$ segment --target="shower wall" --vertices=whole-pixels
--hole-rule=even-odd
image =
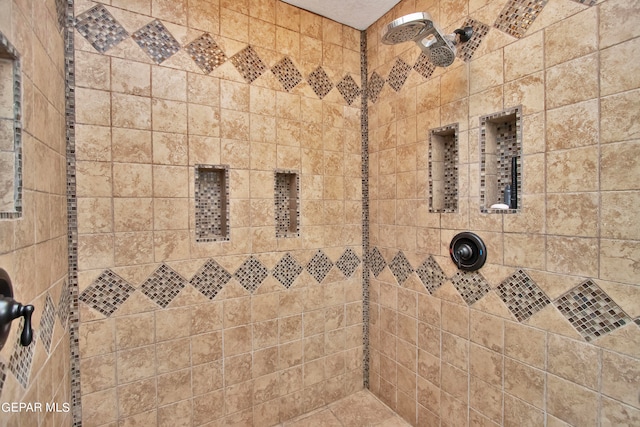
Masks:
[[[362,389],[363,328],[362,319],[362,192],[360,110],[361,67],[360,32],[275,0],[150,0],[93,2],[75,1],[75,79],[80,381],[83,425],[201,425],[211,423],[272,425]]]
[[[0,165],[0,178],[3,191],[9,186],[15,188],[15,197],[0,211],[0,268],[6,270],[12,282],[15,300],[25,305],[32,304],[35,308],[32,318],[33,340],[31,345],[23,347],[18,343],[23,321],[14,319],[6,342],[0,353],[0,425],[70,425],[71,418],[69,322],[70,300],[68,288],[65,115],[65,77],[63,32],[64,8],[59,1],[0,1],[0,59],[4,71],[13,69],[17,72],[2,73],[0,80],[0,145],[2,149]],[[30,403],[30,407],[17,407],[21,403]]]
[[[416,426],[561,426],[639,425],[640,421],[640,294],[638,286],[640,251],[638,136],[640,32],[636,1],[620,0],[589,1],[470,1],[404,0],[367,30],[369,78],[370,227],[371,233],[370,390]],[[481,213],[481,138],[480,117],[519,107],[521,112],[521,202],[517,213]],[[387,46],[380,43],[382,29],[395,18],[417,11],[428,11],[446,33],[467,24],[476,32],[450,68],[433,68],[414,43]],[[458,125],[458,204],[456,213],[429,212],[429,130]],[[478,272],[459,272],[448,253],[450,240],[460,231],[475,231],[487,243],[488,263]]]

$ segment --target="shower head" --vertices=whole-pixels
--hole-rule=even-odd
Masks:
[[[461,42],[466,42],[472,37],[472,28],[457,29],[453,34],[448,35],[444,35],[435,24],[428,13],[424,12],[417,12],[399,18],[390,23],[385,29],[382,36],[382,42],[391,45],[401,43],[408,41],[414,41],[428,57],[435,66],[446,67],[452,64],[455,59],[456,53],[456,45],[458,41],[458,35]]]

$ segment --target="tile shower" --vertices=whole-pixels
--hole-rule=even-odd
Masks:
[[[14,276],[20,298],[35,305],[36,342],[27,348],[16,345],[15,332],[0,353],[0,400],[70,402],[72,412],[11,414],[0,422],[9,425],[275,425],[367,388],[411,424],[423,426],[636,425],[640,422],[640,320],[638,218],[627,214],[639,206],[638,75],[627,70],[640,53],[635,1],[507,0],[492,2],[404,0],[363,33],[276,0],[209,0],[1,1],[0,33],[19,55],[22,72],[21,213],[0,213],[0,264]],[[473,26],[475,36],[458,50],[456,63],[447,68],[434,67],[415,45],[383,46],[379,37],[386,23],[413,11],[428,11],[445,30]],[[482,236],[488,247],[488,263],[477,272],[460,272],[449,259],[448,246],[454,234],[468,229]],[[513,156],[518,156],[518,208],[502,212],[484,208],[485,193],[499,198]],[[493,158],[483,151],[484,124],[508,117],[518,110],[514,127],[496,126],[501,138]],[[486,158],[498,165],[498,178],[486,177]]]

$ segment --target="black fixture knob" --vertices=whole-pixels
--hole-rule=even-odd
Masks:
[[[4,347],[10,331],[12,321],[20,317],[24,317],[24,327],[21,335],[20,342],[22,346],[26,346],[30,345],[33,339],[33,329],[31,323],[31,319],[34,309],[34,305],[23,305],[13,299],[13,291],[10,279],[5,270],[0,269],[0,350]]]
[[[473,233],[469,232],[463,232],[458,234],[452,239],[449,250],[452,259],[459,269],[467,271],[475,271],[481,268],[486,261],[487,253],[486,246],[480,237]]]

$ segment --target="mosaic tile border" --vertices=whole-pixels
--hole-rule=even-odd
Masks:
[[[190,279],[183,276],[164,263],[160,264],[142,283],[138,289],[109,269],[102,272],[78,297],[81,302],[107,317],[114,315],[127,299],[137,292],[141,292],[157,304],[158,308],[166,308],[189,283],[211,301],[234,277],[249,293],[254,293],[269,275],[273,276],[287,290],[304,270],[321,285],[334,267],[342,273],[346,279],[352,277],[362,262],[353,248],[347,248],[335,263],[322,249],[318,249],[306,265],[302,266],[291,252],[285,252],[271,271],[255,255],[250,255],[234,273],[229,272],[213,259],[204,260],[202,265]]]
[[[277,238],[292,238],[300,236],[300,218],[301,214],[300,199],[300,172],[296,170],[275,169],[274,172],[274,202],[275,220],[276,228],[275,233]]]
[[[9,41],[4,34],[0,32],[0,46],[5,53],[4,59],[11,59],[13,66],[13,100],[14,108],[13,129],[14,139],[13,143],[14,147],[13,151],[14,155],[14,203],[13,210],[0,212],[0,220],[5,219],[17,219],[22,217],[22,116],[22,83],[20,54],[17,50]],[[0,59],[4,56],[0,53]]]
[[[608,334],[621,327],[634,322],[640,326],[639,319],[633,319],[591,279],[585,281],[555,299],[551,300],[529,275],[522,269],[517,270],[494,290],[479,271],[473,272],[457,271],[447,278],[442,269],[430,254],[415,271],[402,252],[398,251],[391,262],[386,261],[377,247],[373,247],[367,257],[367,263],[370,269],[372,259],[379,267],[378,275],[371,271],[376,278],[387,266],[396,278],[398,286],[402,286],[407,279],[404,274],[396,274],[400,270],[406,273],[410,270],[409,276],[415,272],[429,294],[434,294],[449,279],[467,305],[471,306],[491,292],[495,292],[518,322],[527,322],[530,317],[550,305],[554,306],[586,341],[590,342]]]
[[[546,5],[549,0],[509,0],[505,5],[495,22],[494,27],[504,32],[517,38],[522,38]]]
[[[523,181],[522,172],[522,152],[523,148],[522,137],[522,106],[517,106],[505,110],[480,117],[480,201],[482,213],[490,213],[511,214],[520,212],[522,208],[521,190]],[[511,183],[511,158],[516,156],[517,166],[517,209],[491,209],[489,205],[503,201],[503,191],[506,185]],[[488,177],[488,152],[488,126],[501,126],[506,123],[509,127],[509,133],[502,134],[495,132],[495,145],[496,176],[495,183],[491,183],[493,188],[489,188]]]

